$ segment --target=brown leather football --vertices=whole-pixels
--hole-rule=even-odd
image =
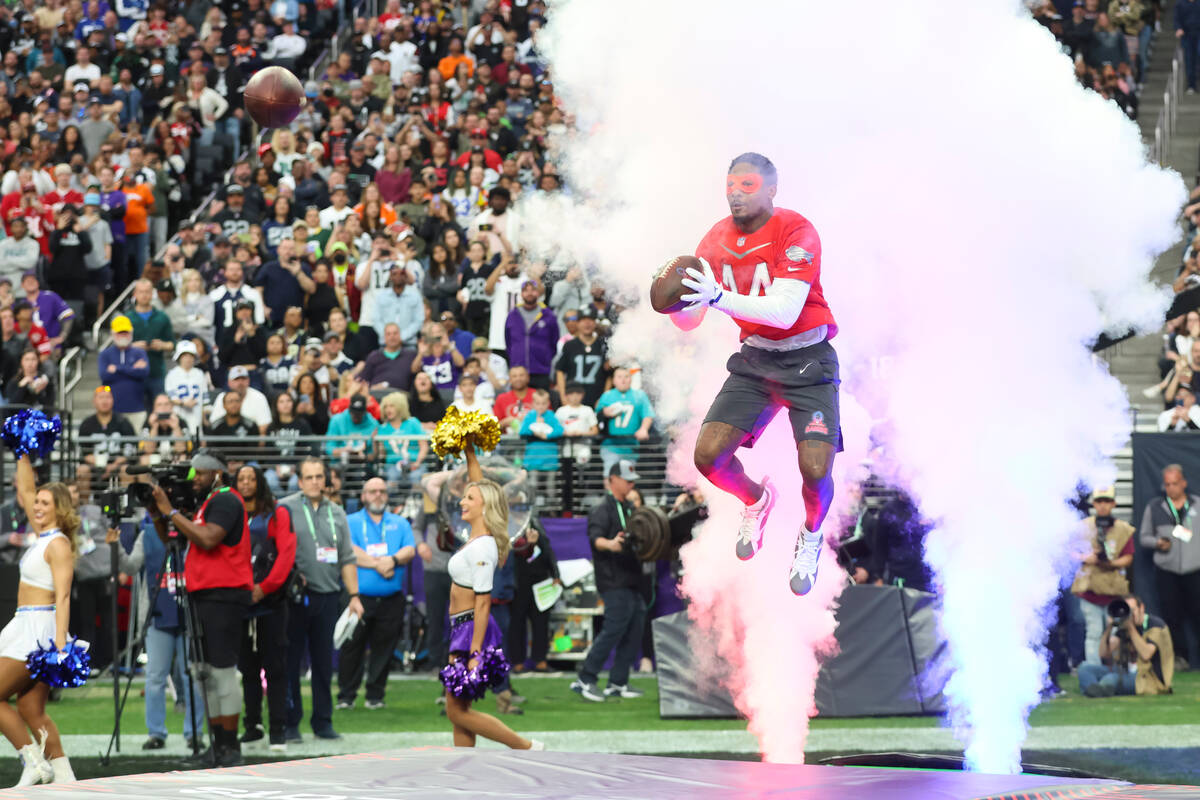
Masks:
[[[671,258],[655,273],[650,290],[651,305],[655,311],[665,314],[675,313],[689,304],[680,300],[682,295],[691,293],[691,290],[682,284],[682,280],[687,277],[686,269],[702,270],[702,265],[699,259],[693,256],[683,255]]]
[[[281,66],[269,66],[256,72],[247,82],[243,93],[245,110],[262,128],[274,128],[286,126],[293,121],[306,101],[302,82],[292,73]]]

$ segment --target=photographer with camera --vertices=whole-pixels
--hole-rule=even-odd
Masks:
[[[622,459],[613,464],[609,471],[609,491],[604,500],[588,514],[588,536],[592,546],[596,585],[604,604],[604,623],[601,632],[592,643],[578,676],[570,688],[590,702],[603,702],[610,696],[633,698],[642,696],[642,692],[628,685],[628,676],[639,646],[646,614],[646,603],[641,593],[642,565],[634,555],[627,539],[627,522],[635,509],[627,498],[639,476],[630,461]],[[601,692],[597,686],[600,670],[615,648],[615,654],[609,676],[609,686]]]
[[[1090,545],[1082,556],[1081,565],[1071,586],[1074,602],[1078,603],[1085,625],[1084,662],[1092,664],[1100,664],[1099,649],[1105,610],[1110,603],[1128,593],[1130,588],[1125,572],[1133,563],[1136,530],[1128,523],[1113,516],[1115,501],[1114,487],[1095,489],[1092,498],[1095,515],[1086,517],[1083,521]]]
[[[1114,695],[1154,695],[1170,693],[1174,670],[1174,651],[1170,632],[1163,620],[1147,613],[1143,603],[1137,596],[1130,594],[1112,601],[1107,608],[1105,625],[1099,644],[1099,654],[1102,664],[1086,663],[1079,666],[1078,675],[1081,692],[1090,697],[1105,697]]]
[[[242,689],[236,668],[240,654],[241,630],[254,586],[251,562],[251,538],[247,532],[246,511],[241,497],[225,482],[226,460],[217,451],[203,448],[191,458],[193,497],[204,498],[192,519],[174,507],[162,485],[155,483],[149,492],[154,502],[146,504],[160,538],[165,542],[182,535],[188,542],[184,571],[188,599],[199,629],[193,632],[202,645],[197,672],[208,715],[216,765],[225,767],[243,764],[238,736],[238,719],[242,704]]]

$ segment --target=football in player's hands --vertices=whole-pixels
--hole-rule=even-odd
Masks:
[[[650,290],[650,299],[653,309],[659,313],[670,314],[678,312],[690,304],[682,300],[682,296],[692,291],[683,284],[688,269],[703,270],[703,266],[699,259],[693,256],[681,255],[670,259],[657,270],[654,276]]]

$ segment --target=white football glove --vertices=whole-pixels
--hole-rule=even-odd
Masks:
[[[723,289],[716,281],[705,272],[690,267],[686,272],[689,277],[682,280],[682,285],[692,290],[692,293],[682,295],[680,299],[690,303],[708,306],[714,305],[723,295]]]

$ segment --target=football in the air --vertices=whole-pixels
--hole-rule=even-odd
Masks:
[[[670,314],[681,310],[688,304],[680,299],[682,295],[688,294],[692,291],[681,283],[687,276],[687,269],[704,270],[699,259],[693,256],[681,255],[669,259],[655,274],[650,290],[650,298],[653,309],[659,313]]]
[[[268,66],[255,73],[246,83],[243,95],[245,110],[262,128],[275,128],[285,126],[293,121],[306,101],[302,83],[291,71],[279,66]]]

